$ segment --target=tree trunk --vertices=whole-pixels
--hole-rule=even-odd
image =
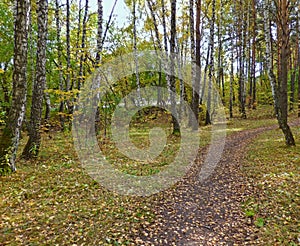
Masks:
[[[194,89],[193,94],[194,92],[193,99],[193,111],[198,114],[197,115],[197,122],[199,122],[199,107],[200,99],[199,92],[200,94],[201,75],[201,34],[200,25],[201,19],[200,21],[201,15],[201,8],[202,8],[201,4],[201,0],[197,0],[196,3],[196,52],[196,66],[195,83],[193,87]]]
[[[218,45],[218,50],[217,67],[217,79],[216,81],[220,91],[220,93],[222,89],[223,90],[221,83],[222,69],[222,50],[223,46],[222,39],[222,0],[220,0],[220,15],[218,21],[217,29]]]
[[[251,77],[252,91],[250,101],[250,107],[253,107],[251,108],[256,109],[256,0],[252,0],[252,52],[251,71]]]
[[[153,7],[153,3],[152,0],[147,0],[147,4],[150,11],[151,16],[154,28],[155,35],[155,39],[153,36],[153,41],[155,49],[159,48],[158,49],[161,53],[163,52],[158,27],[158,25]],[[157,93],[157,104],[158,106],[161,105],[162,101],[161,88],[160,88],[162,85],[162,63],[163,62],[159,61],[159,69],[160,67],[159,75]],[[156,39],[156,42],[155,40]]]
[[[71,16],[70,9],[70,0],[66,0],[66,56],[67,64],[66,68],[67,72],[66,79],[66,86],[65,91],[68,92],[71,88],[71,52],[70,31],[71,19],[70,21]],[[67,115],[69,126],[69,130],[71,130],[71,120],[70,122],[71,115],[73,112],[73,105],[72,103],[68,98],[67,103],[67,111],[68,117]]]
[[[295,54],[295,59],[293,60],[291,55],[290,59],[290,66],[289,70],[291,71],[290,86],[290,105],[289,109],[291,112],[294,108],[295,96],[295,80],[296,76],[297,60],[297,53],[298,51],[296,49]]]
[[[194,16],[194,0],[190,0],[189,3],[189,16],[190,36],[190,49],[192,68],[191,72],[192,88],[192,109],[196,120],[195,124],[192,124],[191,118],[190,121],[190,126],[191,124],[193,130],[197,130],[198,129],[199,109],[198,105],[199,103],[199,97],[197,102],[197,96],[199,92],[197,92],[195,87],[198,82],[196,76],[196,69],[195,46],[195,37]]]
[[[50,120],[51,109],[51,105],[50,96],[48,92],[44,92],[45,107],[46,107],[44,119],[46,123]],[[45,89],[47,90],[47,85],[45,85]]]
[[[133,38],[133,43],[135,68],[135,75],[137,90],[137,104],[139,107],[141,102],[142,104],[142,99],[140,93],[140,84],[139,67],[138,61],[137,40],[137,30],[136,26],[137,22],[136,11],[136,0],[133,0]]]
[[[162,16],[163,31],[164,43],[164,48],[166,57],[168,57],[169,56],[168,51],[168,38],[166,22],[166,11],[165,4],[164,0],[161,0]],[[167,74],[166,73],[167,86],[170,91],[171,89],[170,80],[170,76]],[[175,36],[174,38],[174,52],[175,50]],[[176,28],[176,24],[175,22],[175,26]],[[167,69],[168,71],[168,68],[164,68]],[[175,4],[176,6],[176,1]],[[176,17],[176,12],[175,14]],[[176,9],[174,10],[176,11]]]
[[[28,36],[28,24],[30,9],[30,4],[29,0],[25,0],[21,1],[15,1],[16,5],[14,39],[15,39],[14,54],[14,63],[13,82],[12,101],[10,110],[7,118],[6,125],[0,140],[0,166],[6,168],[8,165],[12,171],[16,170],[15,162],[20,138],[20,134],[25,112],[26,98],[27,91],[26,70],[27,66]]]
[[[206,61],[204,70],[204,74],[203,83],[201,87],[202,88],[201,91],[200,102],[201,106],[203,104],[203,100],[206,90],[207,78],[207,74],[209,65],[210,53],[210,49],[208,46],[207,50]]]
[[[5,63],[4,66],[3,72],[4,70],[4,72],[1,77],[2,79],[1,88],[2,86],[3,94],[3,103],[2,108],[3,106],[3,110],[7,116],[9,112],[10,98],[10,83],[8,81],[7,75],[7,71],[8,63]]]
[[[230,67],[230,93],[229,104],[229,108],[230,118],[233,118],[233,94],[234,76],[234,40],[231,33],[229,34],[231,41],[231,50]]]
[[[98,13],[97,17],[98,22],[97,29],[97,45],[96,62],[96,66],[100,66],[101,62],[102,52],[104,40],[103,35],[103,7],[102,0],[98,0]],[[95,120],[95,131],[97,135],[99,131],[100,117],[100,110],[99,106],[96,107]],[[106,127],[105,130],[106,132]]]
[[[155,33],[156,41],[156,42],[158,46],[159,51],[162,52],[162,46],[159,34],[158,25],[155,14],[153,7],[153,3],[152,0],[147,0],[148,8],[149,8],[153,23]]]
[[[288,18],[287,5],[286,0],[283,0],[278,8],[278,16],[282,18],[280,18],[281,23],[278,23],[278,29],[280,33],[280,40],[281,44],[279,46],[281,47],[280,56],[280,74],[278,85],[277,84],[275,75],[273,69],[272,41],[271,36],[270,13],[270,9],[271,5],[269,0],[265,1],[264,12],[265,33],[266,45],[266,60],[268,72],[269,79],[271,84],[274,101],[274,106],[279,126],[283,132],[285,139],[286,144],[289,146],[295,145],[295,141],[293,135],[289,126],[287,123],[287,92],[286,88],[287,84],[287,77],[288,41],[288,36],[284,35],[289,35],[288,26]]]
[[[170,94],[171,108],[172,116],[173,130],[173,134],[176,134],[180,132],[180,126],[178,120],[177,121],[178,118],[176,106],[176,100],[175,93],[176,95],[176,90],[175,65],[175,54],[176,26],[176,0],[171,0],[171,27],[170,48],[170,75],[171,73],[170,80]]]
[[[38,156],[39,151],[41,142],[40,125],[41,127],[42,119],[43,99],[45,86],[46,82],[46,54],[47,32],[48,10],[48,1],[47,0],[43,1],[37,1],[37,12],[38,34],[37,46],[36,69],[36,73],[34,86],[32,98],[31,111],[30,121],[29,128],[29,138],[23,152],[22,156],[27,159],[29,159]]]
[[[102,0],[98,0],[98,16],[97,35],[97,50],[96,59],[96,63],[98,66],[101,60],[101,56],[103,45],[102,39],[103,31],[103,9]]]
[[[212,0],[212,17],[210,23],[210,42],[209,46],[210,52],[210,59],[209,66],[208,79],[209,77],[208,84],[208,89],[207,106],[205,124],[207,125],[211,124],[211,116],[212,96],[212,92],[214,69],[214,35],[215,17],[215,13],[216,1],[214,0]]]
[[[60,14],[60,10],[59,1],[57,0],[55,2],[55,10],[56,28],[56,32],[57,52],[58,65],[59,75],[59,87],[60,91],[64,91],[63,75],[62,66],[62,53],[61,34]],[[59,109],[59,114],[61,129],[63,132],[65,125],[64,127],[65,120],[63,115],[65,102],[64,101],[62,97],[61,99]]]
[[[244,120],[245,119],[247,118],[246,113],[246,100],[245,79],[245,63],[246,55],[245,51],[246,47],[246,26],[244,19],[244,12],[243,1],[239,1],[240,13],[238,29],[239,43],[239,50],[240,48],[239,55],[239,94],[240,110],[241,116]]]
[[[299,43],[300,37],[300,8],[298,5],[297,25],[297,34],[298,32],[297,39],[298,52],[297,56],[298,64],[297,69],[298,67],[298,117],[300,117],[300,41]]]
[[[81,88],[81,87],[83,80],[84,73],[83,70],[84,63],[86,60],[86,50],[85,52],[86,44],[85,46],[87,28],[87,22],[88,14],[89,2],[90,1],[86,0],[85,7],[84,15],[83,20],[82,34],[81,47],[80,63],[79,70],[79,78],[77,88],[79,91]]]

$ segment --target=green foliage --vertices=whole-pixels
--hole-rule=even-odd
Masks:
[[[253,223],[258,227],[263,227],[264,225],[264,219],[262,218],[257,218],[257,220]]]
[[[246,209],[245,214],[247,217],[252,217],[250,218],[254,217],[255,213],[255,211],[251,210],[247,210]]]
[[[12,173],[12,171],[9,165],[5,164],[0,164],[0,176],[8,175]],[[1,162],[1,158],[0,160]]]
[[[11,62],[12,56],[13,58],[14,36],[14,20],[12,8],[12,4],[10,3],[4,3],[2,0],[0,3],[0,37],[1,46],[0,44],[0,63],[4,63]]]

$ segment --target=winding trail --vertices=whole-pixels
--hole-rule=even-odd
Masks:
[[[184,246],[193,245],[197,246],[204,245],[263,245],[258,239],[256,234],[257,230],[251,221],[245,217],[241,209],[241,202],[253,193],[254,189],[250,182],[240,169],[240,165],[244,157],[247,145],[259,134],[268,130],[276,129],[279,126],[275,125],[251,130],[242,131],[227,137],[224,151],[221,159],[213,174],[206,180],[202,183],[199,181],[198,176],[202,161],[205,157],[207,148],[200,152],[193,167],[183,180],[173,188],[166,191],[153,202],[156,219],[151,225],[144,224],[135,240],[137,245],[161,245],[166,246],[173,245]]]

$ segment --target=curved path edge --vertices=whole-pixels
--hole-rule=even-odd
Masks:
[[[155,221],[150,224],[143,224],[140,230],[134,239],[137,245],[173,245],[184,246],[193,245],[197,246],[202,245],[264,245],[259,240],[257,236],[257,229],[249,219],[245,218],[244,214],[241,209],[241,203],[254,193],[254,188],[249,179],[241,170],[241,165],[246,153],[246,148],[252,140],[261,133],[278,128],[278,124],[254,129],[241,131],[231,135],[226,138],[226,143],[223,155],[214,172],[210,177],[202,182],[199,181],[198,175],[201,168],[201,164],[205,157],[207,151],[207,147],[199,151],[199,155],[189,173],[174,187],[164,192],[151,200],[153,206],[155,211]],[[291,122],[289,126],[300,125],[300,118]]]

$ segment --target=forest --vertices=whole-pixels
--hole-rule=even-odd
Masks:
[[[300,2],[296,0],[103,0],[0,0],[0,164],[1,198],[0,245],[257,245],[300,245]]]

